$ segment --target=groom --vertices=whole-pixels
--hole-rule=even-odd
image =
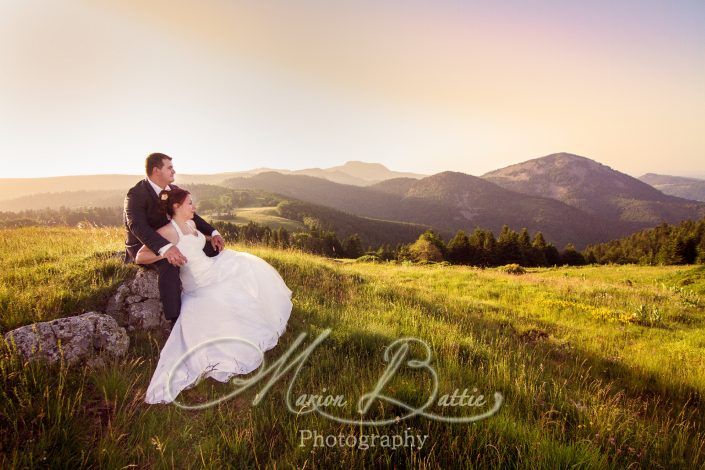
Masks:
[[[187,261],[178,248],[155,231],[169,222],[169,217],[159,209],[159,193],[163,190],[170,190],[178,187],[173,184],[175,171],[171,162],[173,158],[161,153],[152,153],[146,159],[145,166],[147,177],[129,190],[125,198],[123,218],[127,233],[125,258],[125,262],[133,262],[140,248],[145,245],[153,252],[165,258],[152,264],[159,272],[159,290],[165,318],[175,323],[181,308],[181,282],[178,269]],[[224,240],[216,230],[195,213],[193,219],[197,229],[205,235],[211,236],[211,244],[206,244],[203,251],[210,257],[215,256],[224,248]]]

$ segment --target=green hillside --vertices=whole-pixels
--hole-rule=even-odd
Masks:
[[[331,331],[297,373],[289,371],[264,394],[263,381],[236,397],[199,411],[142,402],[166,336],[138,331],[131,339],[129,355],[103,370],[53,368],[24,362],[4,345],[0,353],[0,467],[76,467],[119,468],[190,467],[405,468],[500,467],[519,468],[699,468],[705,465],[705,422],[700,398],[705,390],[705,266],[590,266],[570,268],[532,268],[522,275],[458,266],[364,263],[327,259],[295,251],[230,245],[264,258],[277,269],[293,292],[294,311],[278,346],[266,354],[267,365],[273,363],[305,332],[304,346],[327,329]],[[120,229],[21,228],[0,230],[0,315],[2,330],[98,307],[108,293],[136,268],[122,265],[116,255],[123,243]],[[402,337],[415,337],[429,344],[440,395],[459,389],[479,390],[491,405],[493,392],[501,392],[504,400],[497,413],[473,424],[453,424],[417,416],[388,425],[366,426],[342,424],[318,415],[288,412],[285,402],[289,382],[294,398],[302,394],[344,394],[348,406],[325,411],[354,419],[357,398],[373,389],[387,365],[382,358],[386,346]],[[302,430],[327,435],[346,436],[416,434],[428,436],[423,447],[368,448],[300,446]],[[387,395],[418,407],[428,398],[434,381],[428,371],[403,365],[382,390]],[[179,401],[193,405],[229,393],[234,386],[207,380],[179,395]],[[365,417],[378,419],[404,416],[406,409],[378,399]],[[445,408],[434,403],[427,411],[446,416],[469,416],[478,412],[466,408]],[[411,348],[415,359],[424,359],[423,349]],[[262,401],[252,405],[259,392]]]
[[[293,220],[303,222],[309,219],[325,229],[333,230],[340,239],[356,234],[360,236],[365,246],[379,246],[385,244],[410,243],[417,239],[430,226],[420,224],[383,220],[367,217],[358,216],[321,205],[294,200],[280,202],[277,207],[278,213],[283,217]],[[449,238],[451,233],[443,231],[442,234]]]
[[[213,214],[209,218],[214,221],[220,220],[241,225],[245,225],[251,221],[263,226],[267,226],[273,229],[277,229],[282,227],[289,231],[295,231],[306,230],[306,226],[301,222],[287,218],[281,216],[276,206],[270,207],[241,207],[236,210],[236,215],[231,218],[223,218]]]

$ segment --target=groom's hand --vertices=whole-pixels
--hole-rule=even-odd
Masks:
[[[224,240],[221,235],[216,235],[211,238],[211,243],[214,249],[218,252],[222,251],[223,250],[225,245]]]
[[[164,256],[170,264],[179,267],[186,263],[187,259],[180,251],[176,246],[173,246],[167,250],[164,254]]]

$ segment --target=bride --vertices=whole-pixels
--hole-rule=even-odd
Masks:
[[[183,390],[193,387],[205,377],[210,377],[225,383],[235,374],[246,374],[258,368],[262,361],[262,352],[273,348],[284,331],[292,309],[291,291],[276,270],[264,260],[251,254],[227,249],[214,257],[208,257],[202,250],[208,238],[197,230],[192,220],[195,210],[189,191],[178,188],[160,193],[161,206],[171,218],[171,222],[156,230],[159,234],[176,245],[188,260],[180,269],[182,284],[182,300],[181,311],[161,352],[158,363],[146,393],[145,403],[170,403]],[[149,264],[162,259],[145,246],[137,254],[136,263]]]

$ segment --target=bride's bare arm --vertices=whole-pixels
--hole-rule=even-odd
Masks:
[[[135,260],[136,264],[143,264],[141,265],[151,264],[164,258],[165,257],[157,255],[144,245],[140,249],[137,253]]]
[[[160,256],[151,251],[146,245],[143,245],[138,252],[134,261],[138,264],[151,264],[164,258],[164,256]],[[157,232],[172,243],[176,244],[178,241],[178,236],[170,223],[159,228]]]

